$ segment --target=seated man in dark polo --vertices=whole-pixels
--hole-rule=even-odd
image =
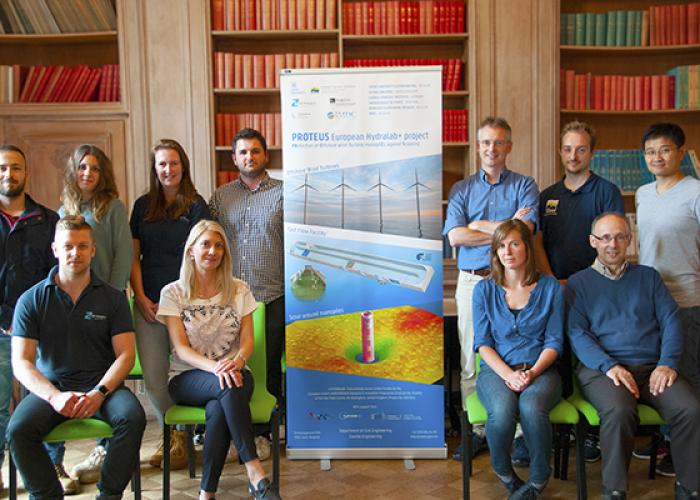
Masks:
[[[572,275],[567,282],[567,301],[569,305],[568,331],[573,349],[580,362],[576,372],[585,396],[598,410],[601,422],[600,437],[602,460],[603,499],[625,499],[628,488],[628,470],[634,445],[634,435],[639,422],[635,406],[640,401],[656,408],[671,428],[671,451],[677,474],[675,499],[697,498],[700,487],[700,401],[687,381],[677,374],[682,348],[682,339],[677,306],[657,271],[650,267],[628,263],[625,258],[631,234],[627,220],[618,213],[603,213],[594,220],[589,238],[591,246],[596,249],[597,257],[592,266]]]
[[[137,463],[137,456],[145,426],[145,414],[138,400],[122,383],[133,366],[135,357],[134,336],[129,308],[125,295],[91,273],[90,264],[96,250],[91,228],[80,215],[59,219],[52,248],[59,263],[45,279],[28,290],[21,296],[15,309],[12,332],[12,363],[14,375],[31,393],[21,401],[10,420],[7,433],[10,450],[31,498],[51,499],[62,498],[63,492],[52,463],[42,443],[42,438],[61,422],[73,418],[96,418],[111,424],[113,435],[101,471],[98,499],[118,499],[127,485]]]

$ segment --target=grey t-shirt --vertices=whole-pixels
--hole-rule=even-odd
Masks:
[[[680,307],[689,307],[700,306],[700,181],[687,176],[662,195],[657,192],[655,182],[640,187],[636,193],[636,203],[640,248],[640,263],[653,267],[658,270],[672,295]]]

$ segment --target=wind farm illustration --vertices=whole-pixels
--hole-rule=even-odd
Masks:
[[[440,209],[441,185],[441,156],[436,155],[426,157],[361,166],[309,172],[285,177],[285,209],[288,222],[397,235],[428,239],[441,239],[441,213]]]

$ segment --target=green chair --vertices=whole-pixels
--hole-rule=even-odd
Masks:
[[[583,443],[583,428],[576,409],[569,401],[562,400],[550,411],[549,418],[555,429],[554,438],[555,442],[554,471],[555,478],[566,480],[568,475],[569,430],[573,427],[576,438],[576,468],[577,496],[579,500],[587,498],[585,468],[585,461]],[[470,478],[472,470],[472,443],[473,425],[487,423],[487,411],[479,399],[477,393],[473,392],[464,399],[461,418],[462,475],[463,479],[463,500],[470,500]],[[480,370],[480,358],[478,353],[476,357],[477,377]]]
[[[44,442],[60,442],[87,439],[111,438],[113,434],[111,426],[102,420],[91,418],[86,419],[73,419],[67,420],[58,425],[48,434],[44,438]],[[9,458],[10,475],[9,496],[10,500],[16,500],[17,496],[16,468],[10,453]],[[135,500],[141,500],[140,467],[140,458],[137,457],[137,464],[132,479],[132,489]]]
[[[568,400],[584,417],[588,426],[600,426],[600,419],[597,411],[593,404],[584,398],[578,379],[574,376],[574,390]],[[644,404],[638,404],[637,408],[640,424],[640,426],[657,427],[665,424],[664,420],[658,412],[651,406]],[[648,475],[649,479],[654,479],[656,474],[656,466],[658,443],[658,439],[653,439]]]
[[[272,434],[272,485],[279,492],[279,467],[280,453],[279,418],[276,398],[269,393],[266,388],[265,312],[265,304],[258,301],[258,306],[253,315],[254,345],[254,352],[246,363],[251,370],[255,381],[255,386],[250,403],[251,416],[254,424],[270,423]],[[174,405],[164,414],[163,450],[170,450],[170,427],[174,425],[186,425],[188,430],[188,437],[187,441],[189,474],[191,479],[195,477],[194,452],[191,436],[193,425],[206,423],[205,408],[180,405]],[[170,463],[169,453],[165,452],[163,456],[163,499],[169,499]]]

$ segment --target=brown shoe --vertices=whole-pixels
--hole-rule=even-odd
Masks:
[[[55,464],[54,467],[59,480],[66,496],[75,495],[79,494],[81,490],[80,482],[77,480],[69,476],[64,467],[62,463],[60,464]]]
[[[171,433],[170,460],[170,470],[176,470],[185,469],[187,466],[187,447],[186,443],[187,435],[184,431],[173,430]]]
[[[154,453],[149,460],[149,464],[154,467],[160,468],[162,463],[163,457],[163,434],[162,429],[159,437],[157,450]]]

